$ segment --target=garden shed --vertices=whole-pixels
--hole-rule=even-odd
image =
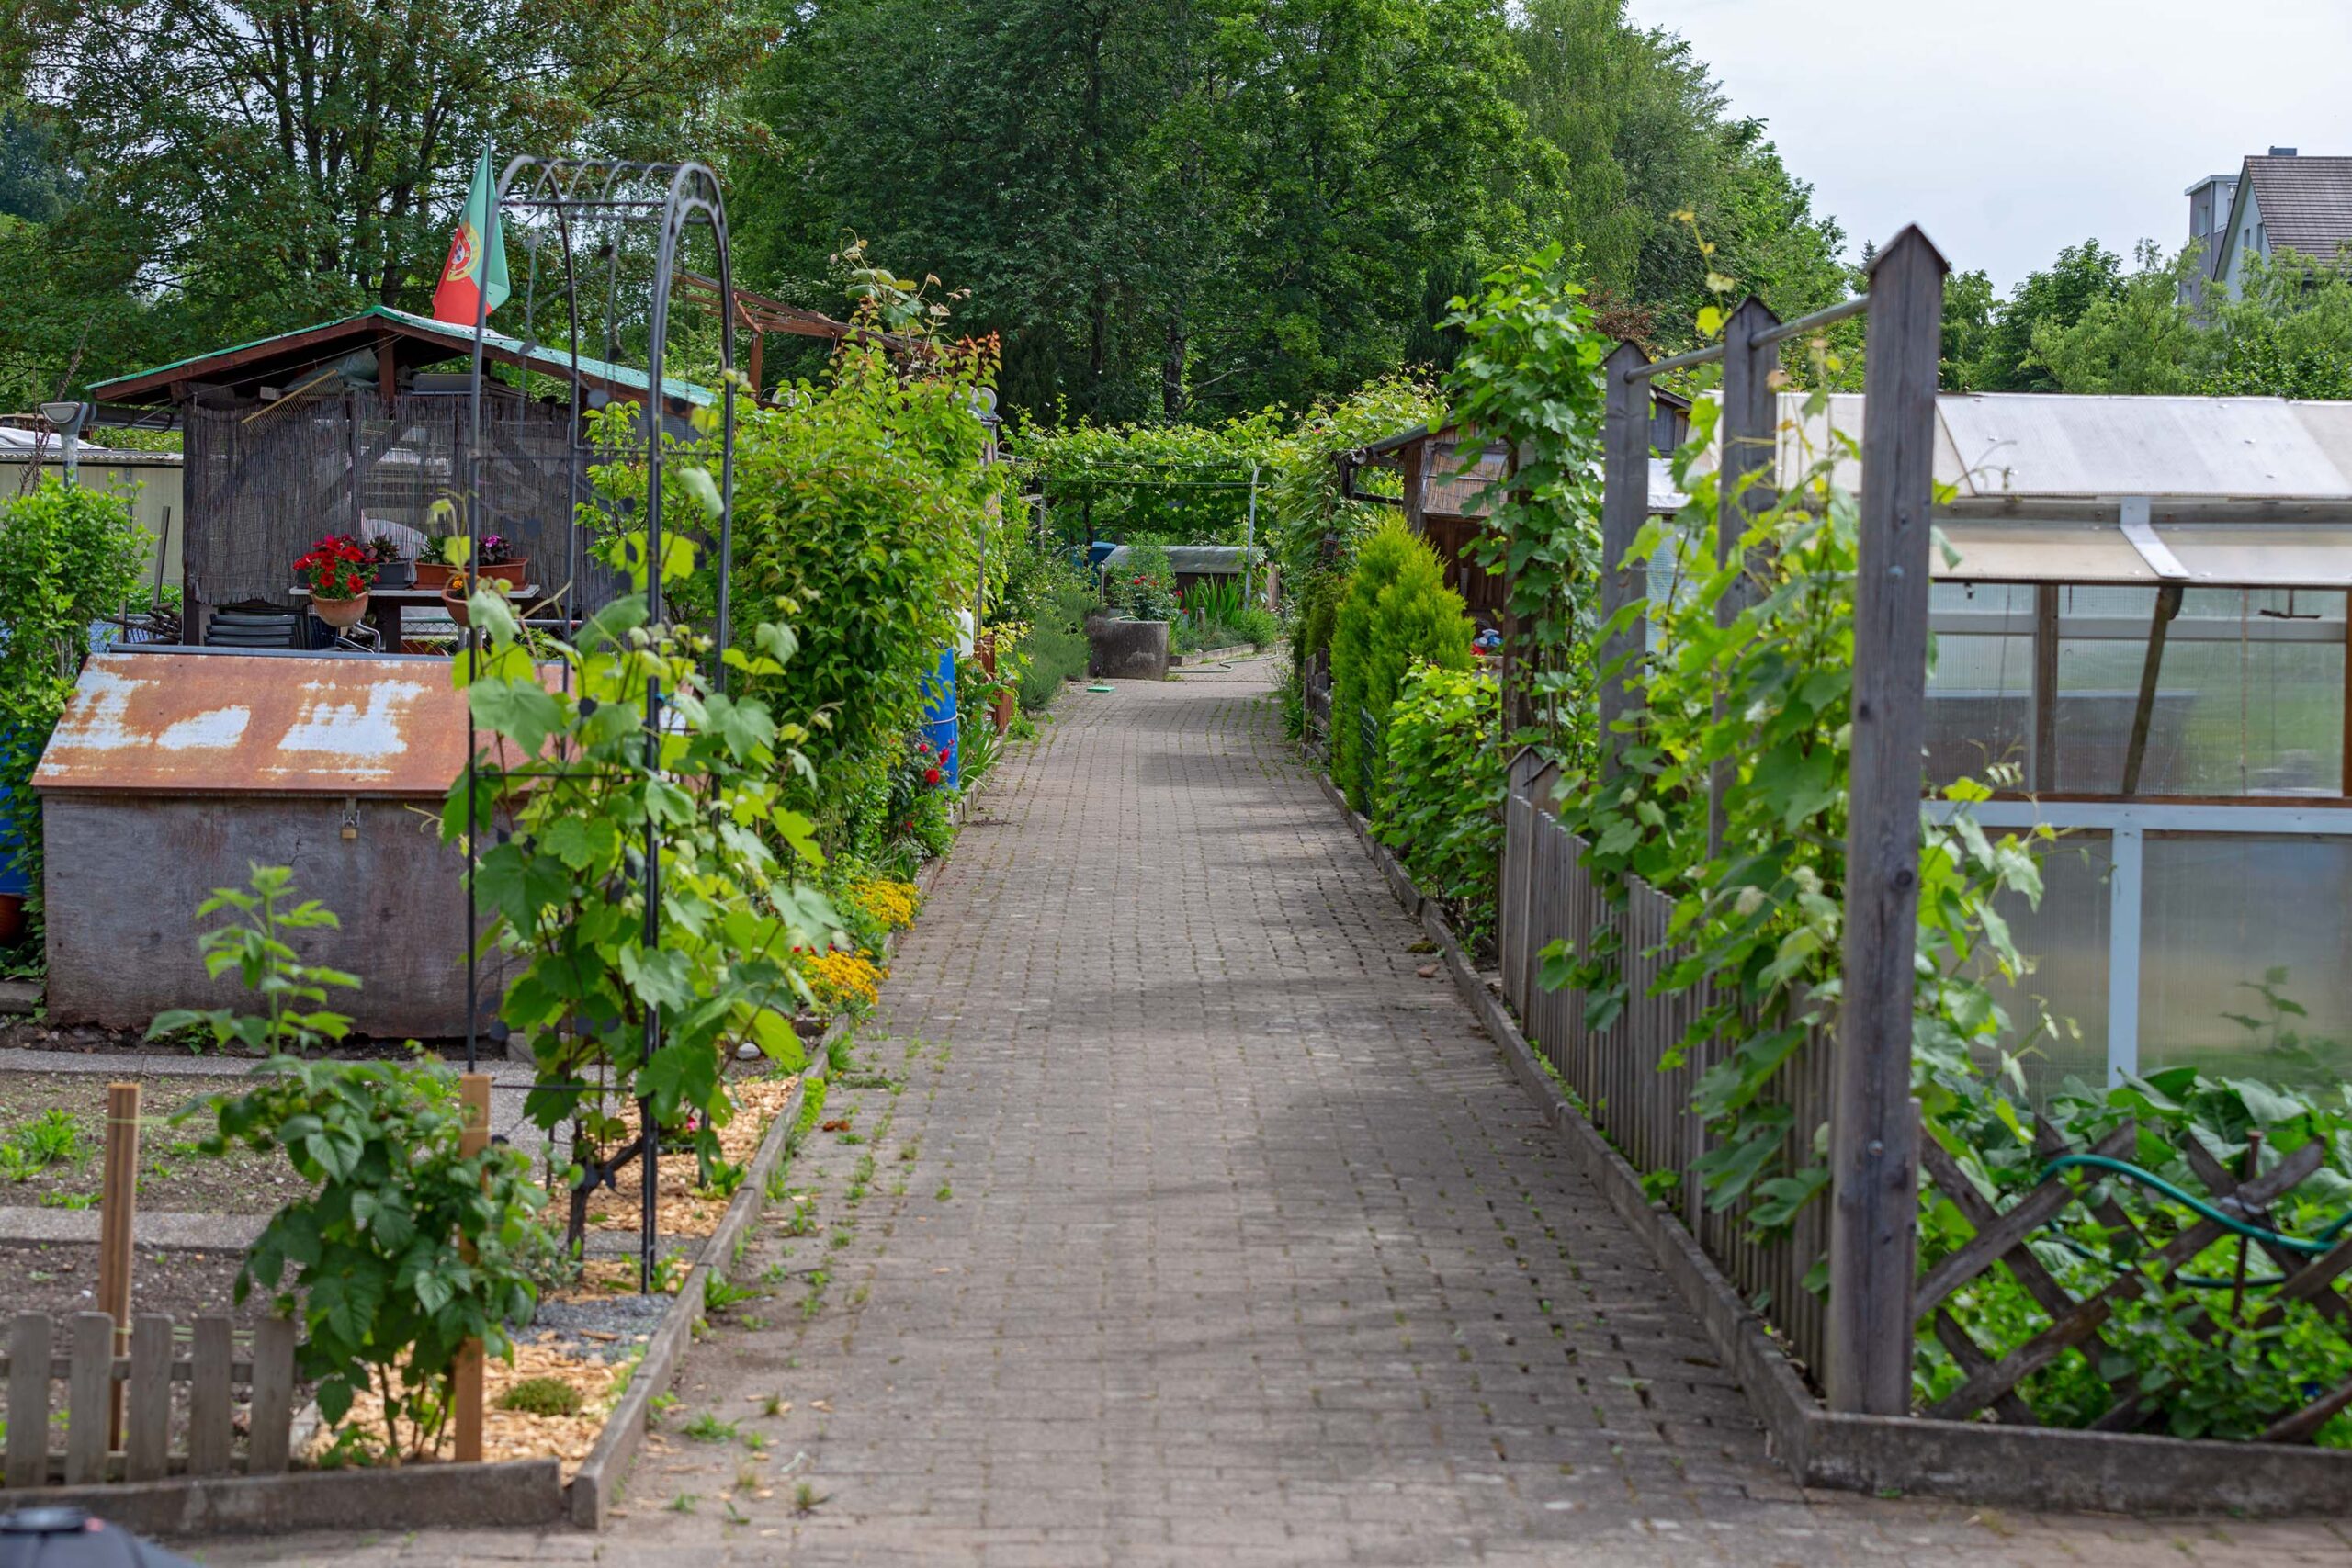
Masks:
[[[164,1010],[241,1005],[234,978],[209,979],[199,953],[198,908],[216,887],[244,887],[253,864],[290,866],[300,893],[340,913],[341,929],[304,932],[296,942],[306,960],[367,976],[367,988],[333,998],[358,1032],[383,1038],[454,1039],[467,1032],[466,907],[462,857],[439,840],[440,803],[467,763],[468,714],[446,660],[146,646],[101,652],[89,660],[31,782],[43,799],[49,1017],[57,1021],[139,1030]]]
[[[481,452],[469,451],[474,412],[462,367],[471,355],[471,330],[381,305],[354,316],[245,344],[100,384],[90,389],[105,418],[153,420],[166,410],[184,434],[183,583],[188,639],[203,641],[210,614],[227,605],[290,609],[291,562],[325,535],[390,536],[412,545],[430,531],[433,507],[467,491],[468,467],[478,464],[480,517],[455,530],[503,534],[533,563],[537,586],[574,614],[593,611],[618,592],[617,575],[592,558],[574,508],[587,494],[583,419],[616,398],[644,401],[648,389],[644,372],[564,353],[489,331],[483,337],[484,363],[507,378],[483,392]],[[665,377],[660,400],[664,420],[673,425],[714,396],[705,389]]]
[[[1409,525],[1427,538],[1444,564],[1447,581],[1482,624],[1499,624],[1506,602],[1505,582],[1471,558],[1470,547],[1494,512],[1492,487],[1509,477],[1509,448],[1499,441],[1480,444],[1455,425],[1435,429],[1420,426],[1336,456],[1345,498],[1399,506]],[[1689,400],[1659,388],[1653,392],[1651,438],[1658,451],[1670,451],[1687,436]],[[1651,460],[1652,511],[1669,514],[1682,504],[1665,458]],[[1391,496],[1358,488],[1357,478],[1365,468],[1387,470],[1397,478],[1399,495]]]

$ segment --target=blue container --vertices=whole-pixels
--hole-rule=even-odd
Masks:
[[[953,647],[942,649],[938,669],[923,682],[925,710],[921,737],[941,761],[944,784],[950,788],[959,788],[958,716],[956,678],[956,655]]]
[[[0,896],[26,897],[31,889],[28,875],[19,861],[22,841],[8,809],[13,803],[13,791],[6,783],[0,783]],[[0,731],[0,744],[4,744],[14,736],[12,731]]]

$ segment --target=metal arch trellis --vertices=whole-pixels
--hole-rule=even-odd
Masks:
[[[535,334],[542,258],[554,253],[549,265],[560,288],[571,378],[564,459],[571,495],[564,582],[553,600],[562,635],[569,639],[585,618],[579,602],[584,560],[582,519],[590,463],[641,455],[646,473],[642,554],[650,626],[662,621],[663,469],[669,386],[664,373],[671,291],[689,229],[707,228],[720,297],[719,473],[712,680],[723,690],[729,643],[735,421],[733,288],[723,196],[714,171],[697,161],[669,164],[517,156],[500,175],[493,211],[518,219],[528,256],[524,290],[525,333]],[[605,382],[621,360],[623,254],[630,236],[652,229],[652,267],[645,310],[644,412],[638,446],[590,440],[586,418],[592,397],[582,377],[582,277],[602,262]],[[479,581],[484,505],[484,345],[489,301],[486,289],[478,291],[469,385],[469,432],[462,457],[469,586]],[[475,887],[480,836],[477,735],[469,726],[467,773],[467,1066],[476,1068],[481,1028],[480,911]],[[657,1269],[660,1133],[649,1100],[638,1100],[641,1205],[639,1247],[639,1289],[650,1292]],[[660,947],[662,837],[657,820],[649,813],[641,852],[642,942],[649,951]],[[664,715],[659,679],[648,682],[643,717],[644,766],[657,768]],[[662,1046],[661,1010],[646,1006],[642,1053],[648,1062]],[[475,673],[481,637],[469,628],[464,637],[469,679]]]

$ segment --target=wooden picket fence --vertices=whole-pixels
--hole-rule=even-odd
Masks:
[[[227,1314],[199,1314],[185,1329],[169,1315],[141,1314],[133,1321],[127,1355],[118,1354],[115,1319],[104,1312],[84,1312],[60,1322],[40,1312],[16,1315],[0,1371],[6,1391],[6,1483],[10,1490],[192,1476],[279,1473],[288,1469],[295,1382],[296,1325],[285,1318],[267,1318],[243,1334]],[[52,1450],[51,1384],[66,1384],[62,1450]],[[174,1447],[175,1428],[184,1427],[184,1440]]]
[[[1667,944],[1674,900],[1637,880],[1622,906],[1612,902],[1584,863],[1585,841],[1559,824],[1551,795],[1557,773],[1525,753],[1512,770],[1507,802],[1498,942],[1505,993],[1528,1039],[1582,1100],[1591,1121],[1639,1171],[1679,1173],[1672,1201],[1685,1224],[1725,1276],[1787,1339],[1799,1360],[1821,1368],[1827,1328],[1823,1300],[1805,1287],[1805,1277],[1827,1253],[1829,1215],[1826,1202],[1806,1205],[1792,1226],[1770,1240],[1757,1240],[1741,1207],[1710,1212],[1693,1167],[1708,1147],[1708,1131],[1690,1105],[1698,1078],[1736,1043],[1711,1038],[1669,1071],[1659,1066],[1716,998],[1706,987],[1652,997],[1651,987],[1682,954]],[[1615,932],[1624,1009],[1604,1030],[1589,1026],[1585,991],[1545,988],[1540,982],[1542,947],[1562,938],[1583,958],[1605,932]],[[1827,1035],[1817,1030],[1784,1066],[1771,1099],[1792,1110],[1789,1146],[1804,1164],[1831,1111],[1831,1053]]]

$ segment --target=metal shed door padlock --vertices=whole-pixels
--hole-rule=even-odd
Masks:
[[[346,796],[341,832],[342,839],[346,841],[356,841],[358,836],[358,804],[356,796]]]

